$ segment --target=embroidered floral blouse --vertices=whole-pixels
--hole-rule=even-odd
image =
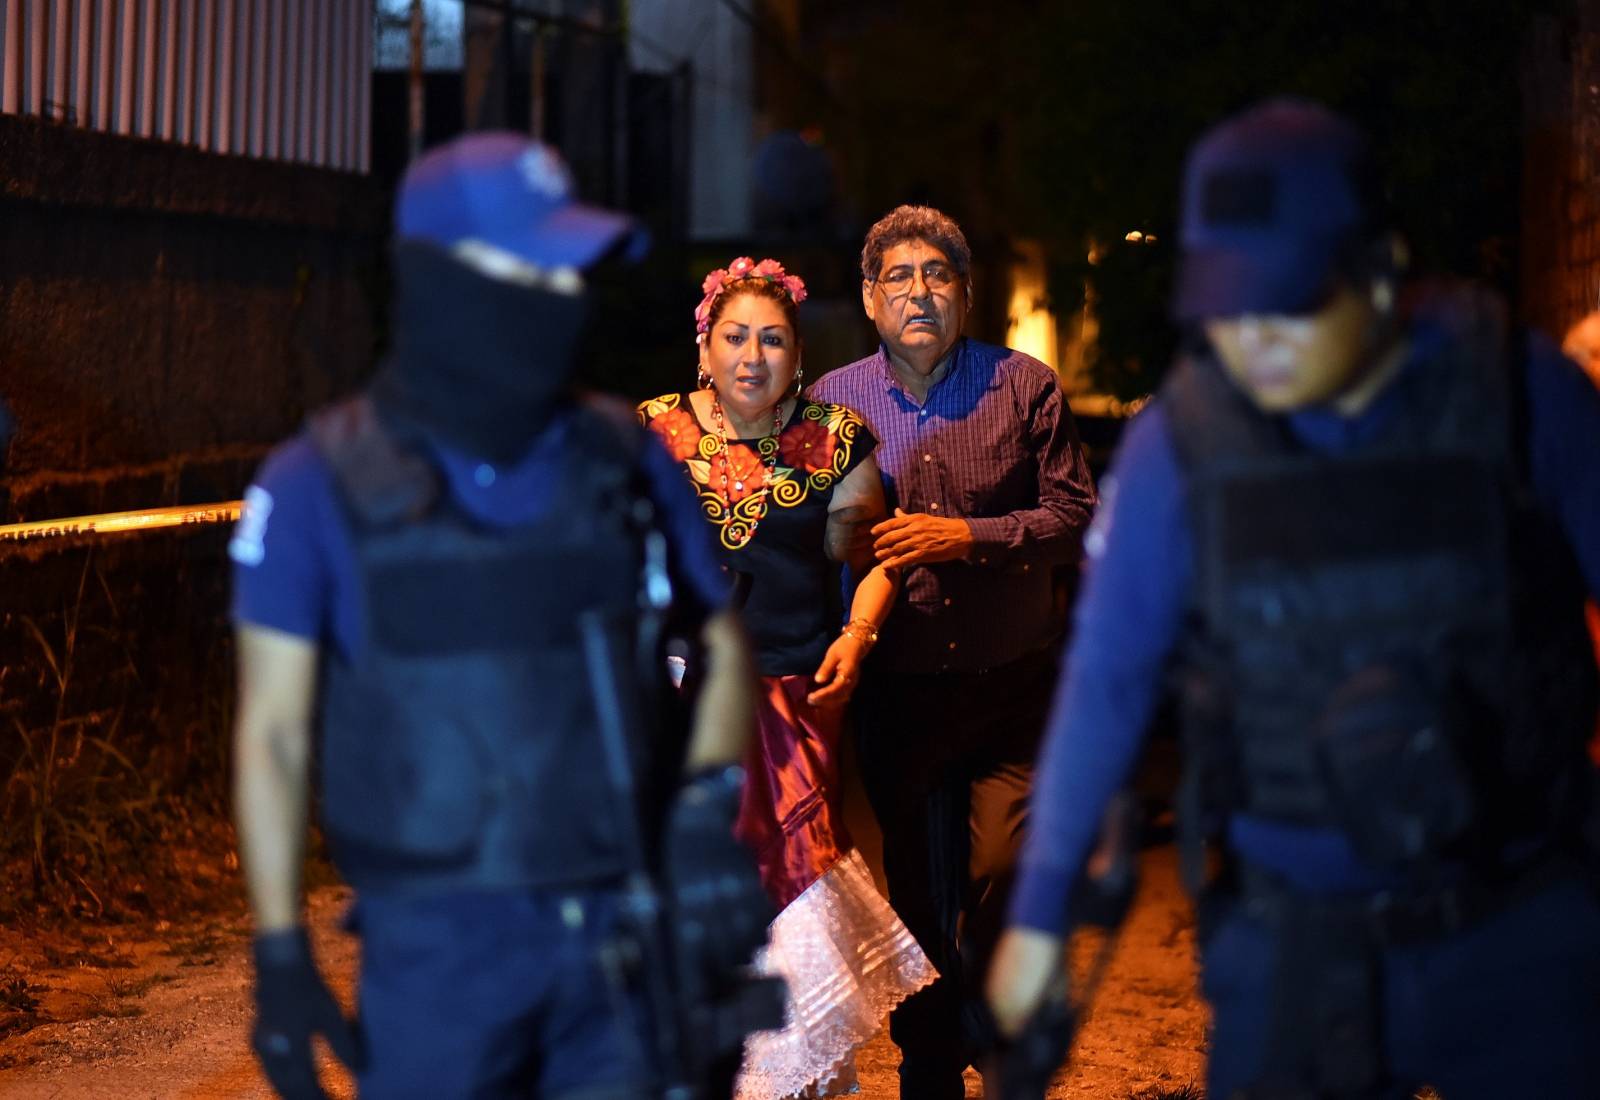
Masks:
[[[703,515],[715,527],[725,568],[751,573],[752,581],[743,616],[757,643],[762,675],[810,674],[815,671],[840,621],[838,567],[825,556],[824,543],[828,507],[834,487],[873,451],[877,441],[858,415],[844,406],[800,401],[776,438],[729,439],[726,461],[718,434],[699,424],[686,394],[669,394],[643,402],[637,407],[640,421],[655,432],[695,488]],[[770,485],[765,458],[775,452]]]

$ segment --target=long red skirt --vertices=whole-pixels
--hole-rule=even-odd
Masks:
[[[757,735],[745,763],[748,777],[734,832],[756,856],[763,882],[776,907],[784,908],[853,847],[842,819],[839,782],[839,743],[842,709],[816,709],[805,700],[813,685],[808,675],[761,677],[757,719]]]
[[[788,1100],[800,1096],[833,1096],[851,1092],[855,1084],[854,1053],[877,1033],[890,1010],[938,976],[915,940],[879,892],[861,855],[855,851],[841,818],[839,767],[840,710],[813,709],[804,699],[812,684],[808,676],[762,677],[756,740],[747,758],[747,780],[735,833],[755,853],[766,889],[780,911],[769,928],[770,940],[755,962],[760,971],[783,978],[788,989],[785,1028],[748,1037],[735,1100]]]

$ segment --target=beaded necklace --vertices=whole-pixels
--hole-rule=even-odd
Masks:
[[[753,539],[760,521],[766,514],[767,501],[773,480],[778,452],[778,437],[782,428],[782,399],[773,408],[773,426],[770,434],[758,442],[757,449],[765,469],[763,484],[757,492],[759,503],[750,523],[748,531],[743,538],[735,538],[737,545],[742,547]],[[727,430],[722,407],[718,395],[712,390],[712,412],[720,445],[721,467],[721,495],[731,514],[733,507],[729,487],[731,471]],[[733,481],[733,491],[744,492],[744,482],[737,479]]]

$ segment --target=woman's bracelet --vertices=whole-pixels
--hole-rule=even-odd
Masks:
[[[865,649],[870,649],[878,639],[878,631],[876,625],[866,618],[859,618],[850,621],[841,629],[841,634],[850,636],[862,644]]]

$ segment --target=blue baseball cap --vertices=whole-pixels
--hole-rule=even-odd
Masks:
[[[1185,171],[1181,209],[1180,256],[1172,313],[1180,322],[1251,313],[1299,314],[1316,310],[1334,288],[1340,260],[1350,245],[1370,234],[1372,213],[1367,195],[1368,143],[1358,127],[1316,103],[1294,99],[1275,99],[1238,114],[1208,131],[1192,148]]]
[[[477,239],[543,268],[589,266],[619,244],[635,257],[643,251],[648,237],[631,217],[576,202],[570,170],[555,150],[515,132],[479,132],[462,136],[427,152],[409,166],[401,183],[395,211],[395,232],[398,239],[426,241],[447,248],[469,239]]]

